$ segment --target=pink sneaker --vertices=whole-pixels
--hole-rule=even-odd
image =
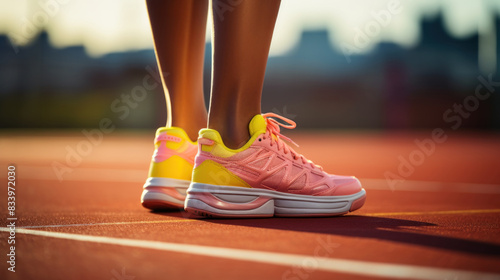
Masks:
[[[259,217],[284,216],[328,216],[341,215],[359,209],[365,203],[366,193],[359,181],[354,177],[331,175],[323,171],[320,167],[296,152],[280,139],[291,140],[280,134],[279,126],[295,129],[295,122],[272,113],[257,115],[249,123],[250,140],[242,147],[235,150],[227,148],[222,141],[219,133],[212,129],[201,129],[198,141],[199,146],[193,171],[192,181],[187,191],[185,210],[196,215],[212,217]],[[277,118],[289,123],[287,126],[271,118]]]
[[[191,181],[191,177],[194,163],[194,159],[198,148],[197,143],[193,143],[182,128],[174,127],[162,127],[157,130],[155,140],[155,150],[151,162],[148,177],[143,187],[143,191],[141,197],[141,202],[144,207],[153,210],[165,210],[175,208],[183,208],[184,202],[186,195],[186,191]]]

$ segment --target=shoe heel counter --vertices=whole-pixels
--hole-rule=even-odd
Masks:
[[[181,157],[176,155],[172,155],[171,157],[165,160],[158,162],[152,161],[150,165],[149,173],[149,177],[157,177],[170,178],[184,180],[191,180],[192,173],[193,169],[193,165]]]
[[[251,186],[243,180],[220,164],[212,160],[207,159],[199,164],[193,169],[192,182],[207,184],[211,185],[228,186],[233,186],[240,187],[251,188]]]

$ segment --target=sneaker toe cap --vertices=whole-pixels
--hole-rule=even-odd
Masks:
[[[360,182],[356,177],[350,176],[333,176],[333,180],[335,187],[334,195],[349,195],[357,193],[362,190],[362,187]]]

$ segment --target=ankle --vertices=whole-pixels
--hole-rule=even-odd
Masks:
[[[198,138],[198,136],[199,130],[202,128],[192,128],[190,129],[184,129],[187,135],[192,142],[196,142]]]
[[[197,123],[186,123],[174,122],[173,121],[172,126],[182,128],[186,133],[189,138],[192,142],[196,142],[197,141],[200,129],[205,128],[206,126],[206,121],[202,124],[201,122]]]
[[[221,110],[212,110],[212,107],[208,119],[208,128],[218,131],[225,146],[231,149],[238,149],[245,145],[251,137],[249,130],[249,123],[256,114],[260,114],[260,110],[249,110],[249,108],[244,108],[247,110],[237,110],[233,111]]]
[[[208,124],[209,128],[216,130],[220,135],[224,144],[228,148],[233,149],[237,149],[241,147],[247,143],[250,138],[248,128],[248,124],[243,125],[227,124],[222,124],[214,122]]]
[[[235,132],[231,133],[226,132],[221,134],[221,137],[225,146],[228,148],[232,149],[236,149],[240,148],[246,144],[250,138],[248,131],[245,131],[245,133],[239,133]]]

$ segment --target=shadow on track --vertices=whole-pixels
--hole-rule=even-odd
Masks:
[[[430,223],[410,220],[380,217],[362,216],[350,215],[346,216],[323,218],[279,218],[257,219],[204,219],[204,221],[218,224],[244,226],[250,227],[325,234],[341,236],[355,237],[375,239],[404,243],[441,249],[459,252],[500,257],[500,246],[497,244],[460,238],[420,232],[415,232],[415,227],[439,227],[439,225]],[[181,216],[185,218],[181,213],[177,213],[173,216]],[[168,215],[174,213],[162,213]]]

